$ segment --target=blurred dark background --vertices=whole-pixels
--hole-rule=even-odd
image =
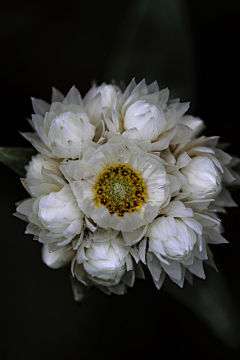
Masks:
[[[113,79],[127,83],[135,76],[138,82],[145,76],[148,82],[156,79],[162,87],[169,86],[171,97],[178,96],[183,101],[191,101],[190,114],[201,117],[207,124],[206,135],[220,135],[223,142],[231,142],[228,152],[240,157],[239,138],[239,29],[240,3],[236,1],[182,0],[147,0],[112,2],[71,0],[58,2],[42,0],[38,1],[9,1],[1,3],[0,16],[1,60],[1,121],[0,146],[30,146],[17,131],[30,131],[26,118],[32,114],[30,95],[50,101],[51,85],[66,93],[74,83],[84,96],[94,78],[99,83]],[[174,295],[170,294],[167,286],[158,292],[151,281],[138,281],[126,296],[107,296],[94,289],[78,308],[73,300],[68,269],[51,270],[41,262],[41,246],[29,236],[24,234],[25,224],[11,215],[15,210],[14,202],[27,197],[17,175],[0,164],[1,178],[1,318],[1,358],[8,360],[19,358],[29,359],[67,359],[71,360],[103,357],[117,359],[151,359],[175,356],[179,359],[222,358],[233,359],[238,358],[240,285],[239,254],[239,209],[230,209],[222,219],[229,245],[211,246],[219,271],[215,281],[214,272],[207,273],[207,281],[195,279],[193,288],[185,287]],[[240,204],[240,190],[233,195],[236,202]],[[182,293],[187,299],[188,305],[182,303]]]

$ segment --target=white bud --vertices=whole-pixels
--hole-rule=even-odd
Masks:
[[[55,148],[54,152],[56,153],[59,158],[78,158],[80,154],[83,140],[92,140],[94,136],[95,132],[95,127],[89,123],[88,116],[84,113],[75,112],[71,111],[67,111],[60,114],[54,118],[50,119],[49,131],[47,135],[50,141],[51,147]]]
[[[193,249],[198,240],[198,235],[196,231],[201,232],[201,227],[194,219],[188,218],[188,221],[192,221],[191,227],[186,224],[183,220],[170,217],[165,217],[163,216],[158,218],[150,225],[148,230],[149,242],[149,247],[150,251],[165,257],[165,258],[178,261],[185,262],[190,258],[193,259]]]
[[[188,181],[188,184],[182,185],[182,192],[189,192],[191,198],[209,198],[216,197],[221,190],[222,175],[220,169],[216,166],[214,161],[215,159],[211,154],[211,157],[207,156],[195,156],[186,167],[182,168],[181,171]]]
[[[159,107],[146,102],[147,101],[139,100],[132,104],[127,110],[124,119],[124,126],[125,130],[129,130],[135,128],[141,133],[145,140],[156,140],[159,134],[163,132],[167,124],[163,113]]]
[[[83,225],[82,214],[78,207],[77,202],[69,186],[70,185],[66,185],[58,192],[53,192],[46,196],[41,197],[38,202],[38,206],[37,213],[40,221],[44,228],[48,230],[52,233],[66,238],[71,237],[75,234],[75,235],[80,234]]]
[[[39,240],[39,242],[49,244],[50,251],[55,251],[64,246],[68,245],[75,237],[80,235],[83,227],[83,213],[78,207],[76,199],[73,194],[69,185],[62,186],[51,183],[46,183],[40,182],[37,186],[36,179],[26,179],[29,181],[34,181],[35,185],[33,187],[38,197],[27,199],[18,206],[16,216],[24,217],[25,220],[29,222],[26,229],[26,233],[35,235],[35,239]]]
[[[33,107],[36,114],[32,115],[32,124],[36,132],[37,133],[23,133],[23,136],[41,153],[51,158],[51,157],[59,159],[75,159],[80,156],[82,148],[82,142],[85,140],[92,140],[95,135],[95,131],[96,127],[90,121],[85,108],[79,91],[73,86],[70,90],[65,98],[60,92],[53,91],[53,102],[51,106],[41,100],[36,99],[32,99]],[[97,122],[100,121],[100,114],[99,112]]]
[[[119,244],[115,242],[97,243],[92,242],[90,246],[85,253],[88,260],[83,263],[84,268],[91,280],[95,282],[100,285],[106,286],[117,285],[121,281],[122,277],[127,270],[126,263],[126,258],[130,256],[128,251],[124,247]]]
[[[33,178],[41,180],[43,180],[42,171],[43,166],[44,168],[53,172],[60,177],[62,177],[62,175],[59,169],[59,164],[52,162],[47,161],[45,160],[43,155],[42,154],[38,154],[34,156],[32,156],[31,160],[27,166],[26,167],[27,172],[26,177],[29,178]]]

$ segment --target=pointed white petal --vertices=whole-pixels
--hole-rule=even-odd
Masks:
[[[52,103],[57,102],[63,102],[64,98],[64,95],[58,90],[54,87],[52,87],[52,94],[51,101]]]
[[[83,106],[83,102],[80,94],[78,90],[75,86],[72,86],[72,87],[69,91],[66,97],[64,98],[63,103],[65,105],[69,105],[73,104],[81,106]]]
[[[50,267],[54,269],[57,269],[66,265],[73,259],[75,252],[71,250],[67,250],[64,248],[60,249],[57,251],[49,253],[49,246],[48,244],[44,244],[42,248],[42,259],[45,264]]]
[[[33,109],[36,115],[37,114],[44,116],[46,112],[48,112],[50,108],[50,103],[49,105],[46,101],[39,99],[31,98],[32,102]]]

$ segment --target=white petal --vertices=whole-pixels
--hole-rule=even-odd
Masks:
[[[131,129],[124,132],[123,133],[122,135],[125,140],[133,140],[137,139],[140,140],[140,133],[138,129],[134,128]]]
[[[39,136],[35,133],[21,133],[21,135],[27,139],[27,140],[31,142],[31,143],[39,152],[44,154],[50,157],[52,157],[52,153],[48,150],[45,144],[40,140]]]
[[[220,234],[212,228],[210,227],[206,227],[204,233],[204,237],[207,242],[207,243],[214,244],[228,243],[228,241]]]
[[[166,273],[172,278],[176,280],[180,281],[182,276],[182,271],[181,264],[177,261],[172,260],[168,259],[169,265],[165,264],[166,263],[161,262],[161,264]]]
[[[140,131],[141,138],[145,140],[148,140],[153,141],[157,139],[158,135],[158,131],[157,124],[156,120],[152,117],[143,127]]]
[[[50,103],[49,105],[46,101],[39,99],[31,98],[32,102],[32,104],[35,114],[38,114],[44,116],[46,112],[48,112],[50,108]]]
[[[229,191],[225,188],[219,193],[219,194],[214,204],[216,203],[216,205],[226,207],[236,207],[238,206],[234,200],[233,199]]]
[[[42,259],[45,264],[50,267],[54,269],[56,269],[66,265],[73,259],[75,252],[71,250],[67,250],[64,248],[60,249],[57,251],[49,253],[49,246],[48,244],[44,244],[42,248]]]
[[[187,138],[188,138],[192,131],[189,127],[183,124],[178,124],[177,127],[177,132],[175,136],[170,142],[171,146],[172,145],[178,144],[182,142]]]
[[[124,295],[126,290],[126,285],[123,283],[119,283],[118,285],[114,286],[109,286],[108,289],[113,293],[117,295]]]
[[[123,237],[127,244],[128,245],[132,246],[133,245],[140,241],[145,235],[147,231],[147,225],[145,226],[143,226],[131,232],[122,232]]]
[[[183,221],[192,229],[197,233],[201,235],[202,233],[202,227],[200,223],[194,219],[185,217],[183,217],[182,220]]]
[[[147,239],[146,237],[140,242],[139,247],[139,256],[141,260],[145,265],[146,263],[146,249],[147,243]]]
[[[175,192],[180,190],[182,185],[182,182],[178,177],[168,174],[168,177],[170,181],[170,192],[171,194],[175,193]]]
[[[135,274],[136,278],[141,279],[145,279],[145,274],[143,269],[141,263],[139,263],[135,265]]]
[[[162,272],[158,281],[157,281],[153,278],[154,283],[157,289],[158,289],[159,291],[162,286],[166,276],[166,273],[164,272]]]
[[[96,96],[87,103],[85,108],[88,115],[91,123],[97,127],[100,123],[101,119],[102,103],[101,93],[98,93]]]
[[[112,132],[116,132],[117,131],[115,126],[110,119],[106,116],[104,116],[104,119],[107,126],[108,130]]]
[[[181,118],[184,113],[189,109],[190,104],[189,102],[187,103],[172,103],[168,105],[169,109],[175,109],[176,111],[177,116],[177,120]]]
[[[180,119],[180,123],[185,125],[192,129],[192,131],[189,136],[189,138],[195,138],[205,129],[205,125],[203,121],[199,118],[196,118],[192,116],[188,115],[185,115],[187,116],[184,116]]]
[[[185,152],[181,154],[178,159],[176,165],[180,168],[182,168],[186,166],[190,163],[191,159],[189,155],[188,156],[187,152]]]
[[[52,103],[57,102],[63,102],[64,98],[64,95],[58,90],[54,87],[52,87],[52,96],[51,101]]]
[[[202,260],[199,260],[199,259],[195,257],[194,260],[193,264],[188,266],[186,266],[189,271],[193,274],[203,279],[205,279],[205,274],[204,272]]]
[[[35,199],[31,199],[33,198],[29,199],[28,199],[22,202],[17,208],[17,210],[19,213],[24,215],[27,216],[33,211],[32,208],[33,210],[33,205],[35,201]]]
[[[148,92],[149,94],[154,93],[159,91],[159,87],[157,81],[152,82],[149,86],[148,84]],[[164,90],[166,90],[165,88]]]
[[[157,258],[153,253],[148,252],[147,255],[147,265],[153,278],[157,281],[159,281],[162,270],[160,262]]]
[[[122,278],[122,280],[127,286],[132,287],[134,285],[135,277],[135,273],[132,269],[131,271],[127,271]]]
[[[114,230],[110,228],[106,229],[106,230],[100,227],[98,227],[96,231],[93,233],[89,233],[90,239],[93,241],[98,242],[102,242],[111,240],[115,239],[119,232],[119,231]]]
[[[66,105],[77,104],[75,105],[83,106],[83,102],[80,94],[78,90],[75,86],[72,86],[72,87],[69,91],[67,95],[63,101],[63,104]]]
[[[98,226],[97,228],[97,225],[92,222],[91,219],[90,219],[85,216],[85,220],[87,228],[93,233],[97,230]]]
[[[87,286],[91,285],[91,281],[88,277],[86,273],[85,269],[84,269],[82,264],[75,264],[74,274],[78,280],[82,283]]]

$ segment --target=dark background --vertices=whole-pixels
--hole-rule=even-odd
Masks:
[[[25,120],[32,113],[30,96],[50,100],[51,85],[66,93],[74,83],[84,96],[94,78],[100,83],[114,78],[128,83],[134,75],[139,82],[145,75],[148,82],[156,79],[162,86],[169,86],[171,94],[179,96],[184,101],[191,100],[191,114],[201,117],[208,125],[205,135],[220,135],[223,142],[232,142],[227,151],[240,157],[239,140],[239,22],[240,10],[238,1],[215,1],[203,0],[175,1],[176,8],[172,14],[157,5],[163,1],[92,1],[88,2],[71,0],[59,2],[41,0],[37,1],[10,1],[2,3],[0,11],[1,66],[1,121],[0,146],[28,146],[27,142],[19,135],[18,130],[29,131],[29,126]],[[179,359],[221,358],[234,359],[239,355],[237,346],[240,293],[239,246],[239,209],[230,209],[222,219],[229,245],[212,246],[224,290],[217,292],[217,283],[210,287],[211,273],[205,282],[195,279],[195,290],[184,287],[189,301],[195,309],[194,313],[164,289],[157,291],[151,281],[138,281],[126,296],[107,296],[94,289],[78,308],[74,302],[70,286],[68,269],[51,270],[41,262],[41,246],[29,236],[24,234],[25,224],[11,215],[15,210],[14,203],[28,196],[19,181],[19,177],[6,167],[0,164],[1,178],[1,308],[1,359],[82,359],[103,357],[117,359],[126,358],[151,359],[175,356]],[[204,312],[215,313],[220,328],[227,317],[226,334],[219,337],[200,314]],[[215,292],[215,302],[205,301],[205,307],[198,306],[201,297],[197,290],[203,286]],[[234,200],[240,204],[240,191],[234,193]]]

